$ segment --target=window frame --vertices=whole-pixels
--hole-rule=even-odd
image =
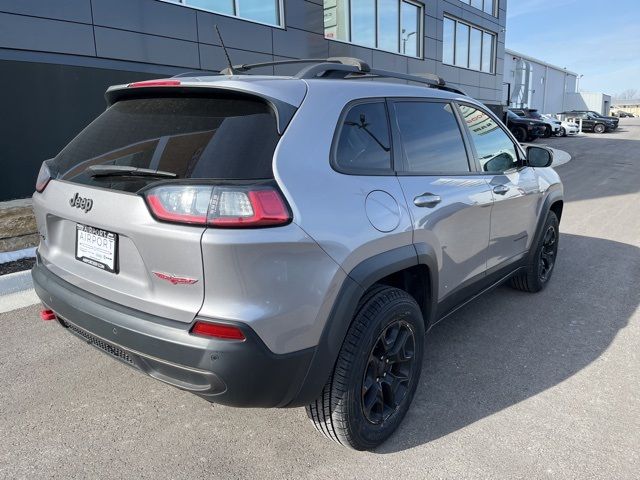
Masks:
[[[395,149],[390,118],[389,106],[386,97],[370,97],[368,98],[362,98],[350,101],[343,108],[341,112],[334,131],[330,152],[330,164],[333,170],[342,174],[354,176],[396,176],[395,161]],[[385,109],[385,116],[387,124],[389,143],[389,147],[390,165],[389,169],[350,169],[340,166],[337,161],[337,150],[342,130],[344,126],[344,121],[349,112],[356,106],[364,104],[375,104],[382,103]]]
[[[425,45],[425,4],[417,0],[397,0],[399,8],[398,23],[398,51],[390,50],[378,47],[379,39],[378,31],[379,29],[379,18],[378,14],[379,6],[379,0],[374,0],[375,16],[375,30],[374,34],[375,38],[375,46],[371,46],[358,43],[352,41],[352,27],[351,0],[345,0],[348,4],[347,8],[348,12],[348,34],[349,40],[334,38],[330,38],[326,36],[326,29],[323,25],[323,38],[327,40],[379,51],[414,59],[424,59]],[[421,40],[418,45],[419,49],[417,56],[406,54],[401,52],[402,3],[406,3],[411,4],[417,7],[419,11],[419,37]],[[324,10],[324,0],[322,5]]]
[[[262,25],[268,26],[273,28],[286,29],[285,18],[285,11],[284,0],[277,0],[277,3],[279,22],[278,24],[274,24],[251,19],[237,15],[233,15],[189,4],[187,0],[159,0],[159,1],[192,9],[226,17]],[[234,11],[238,11],[238,0],[231,0],[233,3]]]
[[[504,175],[507,171],[519,171],[528,166],[525,153],[522,147],[511,132],[495,114],[488,109],[473,103],[460,100],[453,100],[457,112],[461,121],[465,137],[470,147],[477,174],[488,176]],[[464,117],[460,109],[460,105],[464,105],[482,112],[490,117],[496,124],[507,136],[515,146],[516,154],[518,158],[518,166],[514,169],[508,170],[502,173],[496,172],[489,172],[483,171],[477,151],[474,143],[473,138],[468,126],[464,121]]]
[[[453,63],[446,62],[444,53],[445,49],[444,40],[444,34],[442,45],[442,64],[453,67],[481,73],[489,75],[496,75],[497,51],[497,33],[453,16],[445,13],[443,17],[443,33],[444,31],[444,23],[447,19],[454,22],[454,32],[452,48],[453,50]],[[469,65],[470,54],[471,50],[471,35],[472,29],[479,30],[483,35],[481,35],[480,55],[480,69],[476,69],[465,66],[456,65],[456,56],[457,46],[456,46],[458,30],[458,24],[466,25],[469,29],[467,37],[467,65]],[[486,33],[492,38],[490,71],[482,70],[484,52],[484,34]]]
[[[393,137],[392,141],[395,155],[399,160],[395,165],[395,171],[397,176],[465,176],[473,175],[478,173],[478,165],[466,134],[461,115],[453,99],[441,98],[417,97],[388,97],[387,101],[389,105],[389,113]],[[438,103],[445,103],[450,105],[462,139],[469,169],[467,172],[453,171],[414,172],[409,170],[405,151],[403,146],[401,134],[397,119],[397,112],[394,105],[401,102]]]

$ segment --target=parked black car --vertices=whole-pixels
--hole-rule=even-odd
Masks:
[[[633,118],[634,116],[633,114],[620,110],[619,109],[616,113],[617,117],[622,118]]]
[[[523,117],[539,121],[545,124],[545,128],[544,139],[552,136],[560,134],[561,130],[561,122],[555,119],[545,118],[537,109],[519,108],[512,108],[508,109],[520,117]]]
[[[545,123],[529,118],[521,117],[509,110],[506,113],[506,124],[508,128],[519,142],[532,141],[545,135],[547,126]]]
[[[619,122],[619,118],[604,116],[594,111],[581,111],[574,110],[570,111],[560,113],[569,118],[582,119],[582,129],[588,131],[592,131],[595,133],[603,133],[606,131],[611,131],[617,129]]]

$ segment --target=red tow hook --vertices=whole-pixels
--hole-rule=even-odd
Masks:
[[[43,309],[42,311],[41,309],[40,316],[41,320],[46,321],[55,320],[56,318],[56,314],[51,310],[47,309]]]

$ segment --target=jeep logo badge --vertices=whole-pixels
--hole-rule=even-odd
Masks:
[[[93,200],[88,198],[83,198],[78,195],[77,191],[74,196],[71,198],[69,202],[72,207],[78,208],[82,210],[86,213],[92,209],[93,204]]]

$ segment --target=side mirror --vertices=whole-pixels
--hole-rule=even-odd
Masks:
[[[550,167],[553,162],[553,152],[550,150],[545,148],[534,146],[529,146],[527,149],[527,159],[528,165],[532,167],[541,168]]]

